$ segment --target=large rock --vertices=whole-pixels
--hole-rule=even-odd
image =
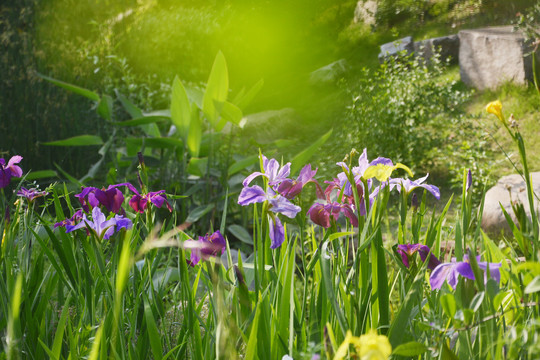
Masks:
[[[504,216],[500,206],[501,204],[516,224],[516,218],[512,209],[512,202],[518,202],[524,205],[524,209],[528,217],[530,218],[529,204],[527,196],[527,191],[525,182],[520,175],[510,175],[501,178],[494,187],[488,190],[486,194],[483,214],[482,219],[482,227],[485,232],[496,235],[502,232],[510,234],[510,228]],[[533,188],[535,193],[540,194],[540,172],[531,173]],[[535,208],[537,212],[540,207],[540,202],[535,197]]]
[[[416,42],[414,44],[414,50],[417,55],[420,56],[429,61],[434,55],[436,51],[440,53],[441,60],[446,61],[448,58],[451,64],[458,64],[460,43],[458,35],[455,34],[447,36],[434,38]]]
[[[512,26],[504,26],[460,31],[458,35],[460,44],[459,59],[461,79],[467,85],[480,89],[494,89],[505,82],[510,81],[519,84],[524,84],[532,78],[531,56],[523,57],[528,51],[528,47],[525,43],[523,33],[515,32]]]
[[[310,77],[309,80],[311,85],[316,85],[325,86],[336,83],[343,75],[347,71],[348,67],[347,61],[344,59],[340,59],[316,70],[310,73]]]
[[[378,7],[376,1],[372,0],[359,0],[356,6],[354,13],[354,17],[353,21],[356,23],[363,23],[367,25],[375,25],[376,21],[376,15]]]
[[[383,63],[388,57],[402,55],[400,54],[406,53],[407,55],[414,52],[414,44],[413,39],[410,35],[401,39],[388,43],[384,44],[380,46],[380,53],[378,56],[380,62]]]

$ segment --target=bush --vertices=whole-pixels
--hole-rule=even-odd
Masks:
[[[363,76],[357,84],[347,84],[346,89],[352,99],[347,115],[347,120],[340,130],[343,153],[352,145],[366,147],[375,153],[379,153],[414,167],[424,167],[430,160],[429,154],[432,148],[440,148],[447,144],[454,128],[459,125],[463,117],[462,106],[469,96],[468,92],[457,90],[457,81],[445,81],[442,77],[445,66],[437,55],[427,66],[423,60],[409,56],[390,60],[375,71],[365,70]]]

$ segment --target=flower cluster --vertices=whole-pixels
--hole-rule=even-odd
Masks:
[[[22,169],[18,165],[23,158],[22,156],[17,155],[12,157],[11,157],[7,164],[4,158],[0,158],[0,188],[4,188],[8,186],[10,182],[12,177],[22,177]]]
[[[244,187],[239,196],[238,204],[245,206],[256,203],[264,203],[268,204],[268,214],[270,218],[269,225],[269,234],[271,241],[271,249],[279,248],[285,239],[284,227],[277,214],[281,214],[290,218],[294,218],[301,211],[300,207],[289,201],[295,197],[302,191],[303,187],[309,183],[313,183],[317,186],[317,191],[320,195],[323,192],[319,185],[314,179],[317,170],[312,170],[309,164],[304,167],[296,179],[289,179],[290,171],[290,162],[281,167],[276,159],[268,159],[262,154],[263,172],[254,172],[245,179],[243,183]],[[258,176],[266,178],[268,185],[265,190],[258,185],[248,186]]]
[[[172,208],[168,201],[164,190],[149,193],[141,195],[133,185],[129,183],[119,183],[121,184],[110,185],[106,188],[84,187],[80,193],[75,195],[81,204],[82,208],[75,212],[73,216],[55,224],[54,227],[65,227],[67,233],[86,227],[87,231],[94,233],[98,239],[108,239],[117,231],[123,228],[128,229],[132,227],[132,221],[125,216],[125,211],[122,206],[125,199],[124,194],[118,188],[124,186],[134,193],[129,202],[130,207],[135,211],[141,213],[145,211],[150,203],[160,208],[165,204],[170,212]],[[100,207],[102,207],[115,215],[109,219],[104,215]],[[90,220],[87,214],[91,212],[92,216]]]
[[[21,187],[19,191],[17,193],[18,196],[25,197],[31,204],[36,198],[41,197],[48,195],[48,192],[44,191],[38,191],[40,190],[34,188],[30,189],[26,189],[25,187]]]

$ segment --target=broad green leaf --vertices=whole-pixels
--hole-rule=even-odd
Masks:
[[[207,205],[203,205],[196,208],[190,212],[186,220],[186,222],[190,223],[194,223],[195,222],[214,208],[214,204],[209,204]]]
[[[262,301],[259,295],[259,300],[258,305],[255,311],[255,315],[251,327],[251,329],[247,344],[246,351],[245,360],[257,360],[257,346],[258,332],[259,324],[258,326],[261,311]]]
[[[126,97],[118,91],[116,89],[115,91],[118,99],[121,103],[124,108],[128,113],[131,117],[133,119],[135,119],[143,117],[143,113],[141,109],[140,109],[134,104]]]
[[[99,359],[99,355],[102,335],[103,333],[104,323],[102,323],[98,329],[94,338],[94,342],[93,342],[90,354],[88,358],[90,360],[97,360]]]
[[[217,132],[221,131],[227,122],[231,122],[235,125],[239,126],[243,116],[242,110],[235,105],[231,103],[226,101],[221,103],[216,101],[215,104],[217,110],[218,108],[218,113],[222,116],[216,128]]]
[[[319,151],[319,147],[323,145],[332,134],[333,130],[331,129],[325,134],[314,142],[309,146],[294,157],[291,162],[291,168],[290,170],[291,174],[295,174],[298,171],[305,165],[315,152]]]
[[[449,293],[441,296],[440,300],[443,310],[448,317],[452,319],[455,315],[456,311],[456,303],[454,295],[455,294]]]
[[[91,135],[81,135],[61,140],[43,143],[43,145],[54,146],[84,146],[103,145],[103,140],[99,136]]]
[[[247,230],[243,227],[235,224],[228,227],[229,232],[230,232],[237,238],[243,242],[248,244],[253,245],[253,241],[252,237]]]
[[[208,118],[209,122],[213,127],[217,126],[218,120],[218,115],[219,115],[214,103],[215,101],[224,102],[227,98],[229,86],[227,66],[224,55],[219,51],[215,59],[207,84],[205,93],[203,99],[203,111]]]
[[[202,133],[202,120],[199,114],[198,109],[194,108],[191,117],[191,121],[189,127],[189,131],[187,134],[187,147],[189,152],[192,157],[198,157],[199,155],[201,145]]]
[[[262,88],[264,84],[264,80],[260,79],[252,88],[246,92],[241,92],[236,96],[232,102],[232,103],[236,105],[241,109],[245,109],[252,101]]]
[[[406,334],[404,330],[409,322],[413,307],[417,304],[417,300],[423,286],[425,271],[420,271],[416,276],[403,302],[399,308],[391,324],[388,337],[393,348],[401,344],[403,338]]]
[[[396,356],[415,357],[420,355],[426,352],[428,349],[424,344],[414,341],[410,341],[412,342],[405,343],[398,346],[393,350],[392,355]]]
[[[90,90],[55,79],[41,74],[39,74],[40,77],[54,84],[67,90],[86,97],[94,101],[100,101],[100,96],[96,93]]]
[[[190,103],[185,89],[180,79],[176,76],[174,80],[171,95],[171,118],[172,122],[176,127],[178,132],[183,139],[187,140],[191,122],[192,122],[192,112]]]
[[[207,170],[208,158],[198,158],[192,157],[188,165],[187,172],[191,175],[202,177],[206,174]]]
[[[45,178],[56,177],[58,176],[57,172],[53,170],[41,170],[39,171],[33,171],[26,175],[25,179],[30,181],[33,180]]]
[[[540,276],[537,276],[526,286],[525,291],[524,289],[525,294],[529,294],[533,293],[538,292],[540,291]]]
[[[228,171],[228,175],[231,176],[240,171],[251,165],[255,164],[258,160],[259,159],[258,155],[252,155],[254,156],[247,157],[234,163],[229,167]]]
[[[176,148],[183,148],[183,144],[182,140],[165,137],[160,137],[158,138],[144,138],[144,140],[145,146],[153,148],[167,148],[171,149]]]
[[[108,121],[112,121],[113,109],[113,99],[109,96],[104,94],[98,103],[97,110],[97,112],[100,116]]]
[[[169,118],[162,116],[142,116],[144,117],[133,118],[135,119],[125,121],[117,122],[113,122],[112,124],[117,126],[126,127],[127,127],[150,124],[151,123],[155,123],[169,121]]]

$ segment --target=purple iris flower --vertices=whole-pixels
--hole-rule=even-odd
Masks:
[[[8,186],[10,182],[12,177],[21,177],[23,172],[21,168],[17,165],[23,158],[22,156],[16,155],[11,157],[7,164],[4,158],[0,158],[0,188],[4,188]]]
[[[466,189],[467,192],[472,185],[472,181],[473,181],[472,177],[472,173],[470,169],[469,169],[467,174]]]
[[[391,191],[396,186],[399,192],[403,188],[407,194],[408,194],[415,189],[419,187],[423,188],[427,190],[438,200],[440,199],[440,192],[439,188],[433,185],[425,184],[424,185],[424,181],[428,178],[429,174],[428,173],[425,177],[414,180],[399,178],[393,178],[389,180],[390,187]]]
[[[441,263],[432,271],[430,278],[430,284],[432,289],[440,289],[446,280],[453,289],[455,289],[460,275],[471,280],[476,280],[467,255],[464,256],[464,261],[458,263],[454,257],[450,263]],[[500,282],[500,271],[501,263],[496,263],[480,262],[480,256],[476,257],[479,269],[484,270],[484,282],[487,282],[487,272],[489,268],[489,276],[497,282]]]
[[[65,227],[69,225],[73,225],[83,218],[84,213],[82,209],[79,209],[79,210],[75,212],[73,216],[62,221],[57,223],[55,223],[54,228],[61,227]]]
[[[156,207],[161,208],[165,203],[168,210],[172,213],[172,208],[168,201],[164,190],[154,192],[150,192],[142,195],[137,191],[133,185],[126,183],[125,185],[133,192],[135,193],[129,201],[129,204],[134,211],[141,213],[145,211],[149,203],[153,203]]]
[[[300,207],[293,204],[286,198],[276,193],[269,187],[266,193],[261,187],[255,185],[251,187],[244,187],[239,196],[238,204],[244,206],[256,203],[260,203],[268,201],[269,205],[269,210],[276,214],[280,213],[290,218],[294,218],[301,209]],[[274,249],[280,246],[284,240],[284,229],[280,220],[275,216],[271,216],[272,220],[270,226],[270,230],[271,248]]]
[[[92,220],[87,218],[86,214],[82,214],[82,220],[76,225],[66,225],[66,233],[68,233],[78,229],[85,228],[95,233],[99,239],[108,239],[115,233],[115,226],[117,227],[117,231],[123,228],[128,229],[132,227],[132,221],[120,215],[115,215],[115,217],[108,220],[102,212],[99,207],[94,207],[92,211]]]
[[[30,189],[27,189],[23,187],[21,187],[17,194],[19,196],[25,197],[29,202],[33,202],[36,198],[41,197],[48,195],[48,192],[44,191],[38,191],[40,190],[34,188]]]
[[[273,159],[268,160],[264,155],[261,155],[263,162],[263,172],[255,172],[249,175],[243,182],[243,186],[246,187],[250,184],[252,180],[259,176],[265,176],[268,180],[268,184],[273,187],[273,186],[278,185],[283,181],[287,179],[290,173],[291,162],[286,163],[282,168],[277,160]]]
[[[419,253],[422,261],[425,262],[429,255],[428,268],[433,271],[441,262],[431,253],[431,249],[427,246],[422,244],[401,244],[397,246],[397,252],[401,255],[403,264],[408,268],[410,267],[409,260],[415,252]]]
[[[311,168],[311,164],[306,164],[300,172],[296,180],[289,179],[287,178],[281,181],[281,182],[277,188],[277,192],[289,200],[292,199],[302,191],[303,187],[309,183],[314,183],[316,187],[317,197],[321,198],[324,196],[322,189],[318,183],[314,178],[316,174],[318,169],[312,170]]]
[[[192,241],[193,248],[191,252],[190,263],[189,263],[192,267],[199,263],[201,259],[205,260],[211,257],[215,257],[226,251],[226,241],[218,229],[217,231],[210,235],[200,236],[198,241]]]

